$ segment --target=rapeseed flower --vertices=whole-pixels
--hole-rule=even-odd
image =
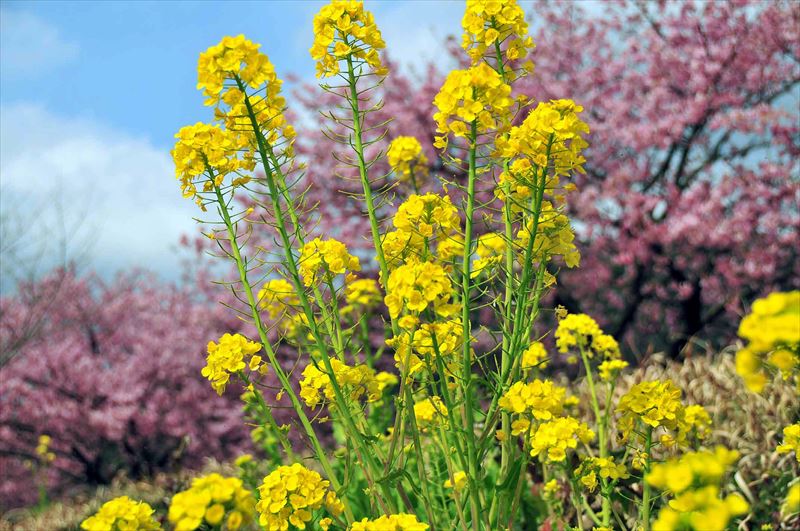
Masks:
[[[465,13],[462,19],[462,26],[464,30],[462,46],[472,60],[473,65],[477,64],[487,54],[496,59],[495,45],[500,46],[504,61],[513,61],[525,58],[535,46],[532,39],[528,34],[528,25],[525,19],[525,14],[515,0],[467,0]],[[529,72],[533,70],[533,65],[530,61],[522,67]]]
[[[437,123],[437,132],[441,135],[436,137],[434,145],[440,148],[446,147],[448,135],[453,134],[456,138],[470,136],[473,123],[478,135],[501,129],[509,120],[513,100],[510,96],[511,88],[505,83],[497,72],[485,63],[480,64],[465,70],[455,70],[450,72],[434,101],[437,111],[434,115],[434,119]]]
[[[334,239],[326,239],[317,238],[304,244],[301,250],[298,266],[299,271],[306,286],[314,285],[322,281],[328,281],[332,276],[360,270],[359,258],[349,254],[346,245]]]
[[[447,422],[448,409],[438,396],[434,396],[425,399],[414,404],[414,412],[417,424],[422,430]]]
[[[255,514],[255,507],[256,501],[252,492],[244,488],[242,481],[238,478],[226,478],[215,472],[206,476],[200,477],[193,480],[190,488],[174,495],[171,501],[168,516],[169,521],[175,525],[176,531],[192,531],[201,527],[204,523],[210,526],[220,526],[225,520],[226,528],[234,530],[253,521]]]
[[[417,187],[420,183],[420,180],[428,175],[428,160],[423,151],[420,143],[416,138],[409,136],[398,136],[392,140],[386,153],[389,166],[401,182],[413,181]]]
[[[201,371],[202,375],[211,381],[213,389],[220,395],[223,393],[231,375],[243,370],[248,366],[244,361],[249,360],[255,354],[261,350],[262,345],[251,341],[239,334],[233,334],[226,333],[219,340],[218,344],[213,341],[208,342],[208,352],[206,365]],[[249,364],[251,370],[259,370],[259,364],[254,368]]]
[[[800,464],[800,423],[787,426],[783,430],[783,434],[784,438],[783,443],[779,445],[776,449],[778,453],[789,453],[794,452],[797,460]]]
[[[585,444],[591,442],[595,436],[594,432],[584,423],[572,417],[559,417],[540,424],[530,438],[531,449],[530,453],[532,457],[537,457],[544,462],[561,462],[566,459],[568,451],[576,449],[579,442]]]
[[[121,496],[107,502],[92,516],[84,520],[81,524],[81,529],[88,531],[147,530],[158,530],[162,528],[152,516],[154,511],[147,503],[135,501],[126,496]]]
[[[743,318],[739,327],[739,336],[748,341],[747,345],[736,354],[736,369],[748,388],[754,392],[761,392],[766,384],[770,372],[779,371],[785,380],[794,377],[800,392],[800,290],[785,293],[777,292],[753,302],[751,313]]]
[[[259,488],[260,498],[256,506],[259,514],[259,524],[269,531],[284,531],[291,525],[298,529],[304,529],[314,517],[314,512],[323,509],[333,517],[338,517],[344,510],[344,506],[334,492],[329,490],[330,482],[322,479],[319,473],[310,470],[297,463],[287,466],[281,466],[265,477],[262,484]]]
[[[382,63],[378,52],[386,47],[371,11],[364,10],[363,2],[352,0],[336,0],[321,8],[314,18],[314,42],[310,50],[311,57],[316,61],[317,78],[332,77],[340,72],[340,62],[354,59],[367,64],[378,75],[384,76],[389,72]]]
[[[387,373],[377,373],[371,368],[362,364],[354,366],[350,366],[337,359],[330,359],[331,364],[335,377],[336,382],[351,400],[356,401],[366,396],[366,402],[375,402],[381,399],[384,389],[397,381],[395,377]],[[310,363],[302,372],[303,378],[300,382],[300,396],[309,408],[316,408],[325,397],[329,403],[335,400],[335,392],[330,375]]]
[[[427,531],[429,528],[428,524],[420,523],[415,515],[409,514],[402,513],[393,515],[383,515],[376,519],[372,520],[365,518],[358,522],[352,523],[351,531]]]

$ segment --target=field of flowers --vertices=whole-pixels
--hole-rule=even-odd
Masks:
[[[197,205],[203,232],[193,249],[218,265],[198,270],[187,288],[165,288],[147,276],[125,276],[111,284],[59,270],[1,300],[3,393],[0,399],[0,509],[6,510],[0,528],[115,530],[154,529],[484,530],[660,530],[795,529],[800,525],[800,161],[800,129],[795,98],[800,81],[800,9],[788,2],[618,5],[610,16],[579,25],[572,7],[537,4],[529,14],[514,0],[466,0],[461,41],[449,43],[457,68],[442,76],[433,68],[420,80],[394,70],[373,15],[361,1],[332,1],[314,17],[312,56],[320,86],[302,88],[296,99],[318,113],[295,127],[276,67],[259,44],[242,35],[224,38],[199,55],[197,88],[205,96],[209,120],[180,128],[172,153],[181,192]],[[526,15],[545,21],[534,43]]]

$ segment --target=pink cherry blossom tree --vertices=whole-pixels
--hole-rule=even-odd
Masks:
[[[0,508],[5,509],[35,501],[38,484],[44,483],[52,496],[79,485],[107,484],[120,472],[134,478],[181,466],[199,466],[205,457],[230,458],[249,446],[249,435],[236,388],[219,398],[201,374],[207,341],[240,327],[234,315],[190,290],[166,286],[143,274],[128,274],[106,284],[94,277],[78,278],[69,271],[58,271],[39,281],[18,286],[17,294],[0,298],[0,343],[5,361],[0,371],[0,461]],[[37,463],[36,447],[39,435],[49,435],[55,458],[36,481],[29,465]]]

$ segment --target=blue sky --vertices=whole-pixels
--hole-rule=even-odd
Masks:
[[[169,157],[174,134],[182,125],[211,118],[195,88],[197,55],[225,35],[243,34],[262,45],[282,76],[292,72],[307,80],[313,79],[313,64],[307,52],[312,42],[312,18],[323,2],[287,1],[253,2],[2,2],[0,11],[0,210],[27,228],[45,256],[36,262],[41,269],[59,260],[60,253],[53,246],[58,239],[67,240],[67,256],[79,258],[84,269],[96,269],[106,277],[123,268],[142,267],[156,271],[164,279],[173,280],[179,277],[178,261],[172,252],[181,234],[196,232],[194,205],[181,199]],[[367,1],[384,35],[389,53],[409,69],[433,59],[446,35],[459,33],[463,3],[458,1]]]

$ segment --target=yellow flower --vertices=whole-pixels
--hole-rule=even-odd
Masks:
[[[785,293],[777,292],[754,302],[751,313],[741,320],[738,334],[750,343],[738,352],[736,358],[736,369],[748,388],[754,392],[761,392],[766,384],[770,372],[780,372],[784,379],[794,378],[800,386],[800,290]]]
[[[566,266],[572,268],[580,264],[580,254],[574,243],[574,234],[568,217],[555,209],[549,201],[543,201],[538,223],[535,223],[536,228],[535,243],[530,242],[531,233],[534,228],[534,218],[528,219],[519,231],[514,243],[520,261],[524,260],[529,246],[531,246],[531,259],[537,262],[545,262],[556,256],[563,256]],[[570,315],[564,320],[569,319]]]
[[[208,104],[216,104],[224,90],[226,81],[239,79],[248,87],[254,89],[260,88],[262,84],[279,82],[274,69],[267,56],[259,52],[260,45],[252,42],[241,35],[234,37],[226,36],[216,45],[209,48],[201,54],[198,63],[198,81],[197,88],[203,91],[205,96],[209,98]]]
[[[377,282],[374,279],[364,278],[348,281],[345,286],[345,299],[346,305],[342,307],[341,314],[345,316],[355,312],[362,312],[369,309],[374,308],[382,302],[381,292]]]
[[[421,184],[421,180],[428,175],[428,160],[422,150],[422,146],[416,138],[408,136],[399,136],[392,140],[387,151],[387,159],[390,167],[401,182],[413,181],[416,187]]]
[[[524,13],[515,0],[467,0],[466,10],[462,20],[463,34],[462,46],[472,60],[475,65],[485,56],[497,61],[495,45],[502,51],[502,60],[506,64],[526,57],[535,46],[532,39],[528,34],[528,27]],[[522,70],[528,72],[533,70],[532,62],[524,65]],[[512,69],[511,74],[519,74]]]
[[[438,111],[434,114],[434,119],[437,123],[437,131],[440,135],[436,140],[435,146],[442,148],[447,145],[447,138],[451,133],[456,137],[466,137],[474,126],[478,135],[497,130],[509,121],[513,100],[510,96],[511,88],[505,83],[497,72],[485,63],[467,69],[451,71],[433,102]]]
[[[378,75],[386,75],[387,71],[377,52],[386,46],[375,23],[372,13],[364,9],[363,2],[352,0],[335,0],[321,9],[314,18],[314,43],[310,50],[311,57],[316,61],[317,77],[330,77],[339,73],[341,60],[356,62],[356,69],[359,64],[367,64]]]
[[[230,334],[226,333],[219,340],[219,345],[213,341],[208,342],[208,353],[206,366],[201,370],[201,374],[212,382],[212,386],[219,395],[223,393],[231,375],[243,370],[246,366],[245,359],[260,351],[262,347],[259,343],[252,342],[240,334]]]
[[[429,262],[422,262],[402,265],[395,269],[390,273],[387,285],[387,294],[384,299],[391,316],[396,319],[404,309],[411,312],[420,313],[430,305],[450,299],[452,287],[450,280],[442,266]]]
[[[427,531],[429,528],[428,524],[420,523],[415,515],[409,514],[402,513],[394,515],[383,515],[376,519],[372,520],[365,518],[358,522],[352,523],[351,531]]]
[[[781,515],[785,518],[800,513],[800,482],[795,482],[789,489],[786,497],[781,507]]]
[[[515,382],[498,401],[498,405],[503,409],[511,413],[518,414],[528,413],[538,420],[549,420],[562,413],[566,389],[555,385],[549,380],[542,381],[536,378],[532,383]]]
[[[559,321],[555,336],[558,349],[562,353],[567,353],[571,348],[576,347],[584,349],[590,358],[593,354],[591,351],[593,339],[603,334],[603,333],[596,321],[586,314],[569,314]]]
[[[628,478],[629,474],[624,464],[620,463],[616,463],[613,457],[606,458],[592,457],[587,457],[575,471],[575,476],[580,478],[581,483],[590,491],[594,491],[598,483],[598,477],[604,480],[615,480]]]
[[[132,530],[158,530],[162,528],[153,517],[154,510],[147,504],[143,502],[136,502],[125,495],[108,501],[92,516],[81,522],[81,529],[88,531],[115,531],[119,529]]]
[[[333,239],[322,240],[321,238],[316,238],[302,246],[298,266],[305,285],[310,286],[321,281],[327,281],[331,275],[343,274],[348,271],[353,272],[361,270],[358,258],[348,253],[346,246],[342,243]]]
[[[376,374],[374,370],[366,365],[362,364],[351,367],[335,358],[330,360],[336,382],[342,390],[351,400],[356,401],[366,396],[366,402],[375,402],[381,399],[383,392],[387,387],[396,383],[396,378],[389,374],[383,372]],[[303,371],[303,378],[300,382],[300,396],[309,408],[316,408],[324,398],[329,402],[334,402],[336,395],[329,374],[325,373],[323,364],[318,367],[310,363]]]
[[[563,203],[564,193],[576,189],[572,184],[560,185],[560,177],[575,171],[584,174],[583,165],[585,159],[581,153],[588,145],[583,136],[589,132],[589,127],[577,116],[584,109],[570,100],[563,99],[540,103],[528,115],[520,125],[511,128],[508,135],[500,135],[496,141],[497,155],[511,161],[507,169],[501,173],[495,193],[502,201],[510,201],[514,211],[529,211],[532,191],[542,187],[542,168],[553,167],[554,173],[547,172],[548,177],[544,184],[546,192],[559,204]]]
[[[467,486],[468,480],[466,473],[463,471],[458,471],[453,474],[453,480],[449,479],[446,480],[443,485],[446,488],[453,488],[457,492],[461,491]]]
[[[506,247],[506,243],[504,237],[498,233],[488,233],[478,237],[476,249],[477,260],[473,263],[472,268],[471,277],[476,278],[486,270],[490,271],[496,267],[502,260]]]
[[[266,310],[271,319],[275,319],[281,316],[294,307],[299,306],[299,299],[295,287],[285,279],[279,278],[268,280],[258,293],[258,303],[260,308]]]
[[[285,531],[290,524],[298,529],[305,529],[314,516],[314,512],[323,509],[329,514],[335,517],[344,512],[344,507],[336,495],[328,489],[330,483],[322,478],[317,472],[309,470],[298,463],[288,466],[281,466],[265,477],[262,484],[259,488],[260,498],[256,506],[259,514],[259,524],[268,531]]]
[[[174,137],[178,139],[171,153],[175,165],[176,177],[181,181],[181,189],[185,198],[196,198],[199,185],[204,192],[211,192],[215,187],[222,187],[226,176],[230,174],[237,175],[240,170],[252,171],[255,166],[254,152],[244,135],[224,129],[217,125],[210,125],[199,122],[194,125],[182,127]]]
[[[653,428],[663,427],[669,430],[678,431],[683,425],[685,412],[681,400],[681,390],[675,386],[671,380],[659,381],[645,381],[635,385],[620,399],[617,408],[617,412],[622,413],[617,425],[626,441],[638,420]]]
[[[547,364],[548,355],[543,343],[537,341],[532,343],[523,353],[521,363],[521,370],[526,371],[536,368],[545,368]]]
[[[226,512],[232,511],[239,513],[240,524],[252,522],[255,514],[255,499],[251,491],[245,489],[240,478],[226,478],[215,472],[206,476],[195,478],[192,483],[190,488],[174,495],[170,503],[168,518],[178,531],[188,531],[196,529],[205,523],[215,526],[221,523],[225,517]]]
[[[610,360],[606,360],[601,363],[598,368],[598,372],[601,380],[604,381],[609,382],[613,381],[618,373],[629,365],[625,360],[611,359]]]
[[[449,196],[429,193],[423,195],[413,194],[399,206],[392,222],[398,231],[417,234],[423,238],[443,237],[448,236],[459,230],[460,226],[460,217],[456,208],[452,203]]]
[[[530,454],[544,462],[560,462],[565,460],[567,456],[567,451],[576,449],[579,442],[587,444],[594,439],[594,432],[585,424],[572,417],[560,417],[540,424],[530,439],[531,449]]]
[[[448,410],[439,397],[435,396],[423,400],[414,404],[414,412],[417,424],[423,430],[447,421]]]
[[[786,427],[783,430],[784,442],[777,447],[777,453],[787,453],[794,452],[797,460],[800,464],[800,422]]]
[[[720,497],[720,484],[729,467],[738,460],[739,454],[719,446],[713,452],[706,450],[691,452],[654,466],[644,479],[658,489],[667,491],[674,497],[661,509],[652,529],[665,530],[690,529],[701,531],[722,531],[727,528],[730,519],[747,512],[749,507],[746,501],[737,494],[731,494],[724,498]]]

